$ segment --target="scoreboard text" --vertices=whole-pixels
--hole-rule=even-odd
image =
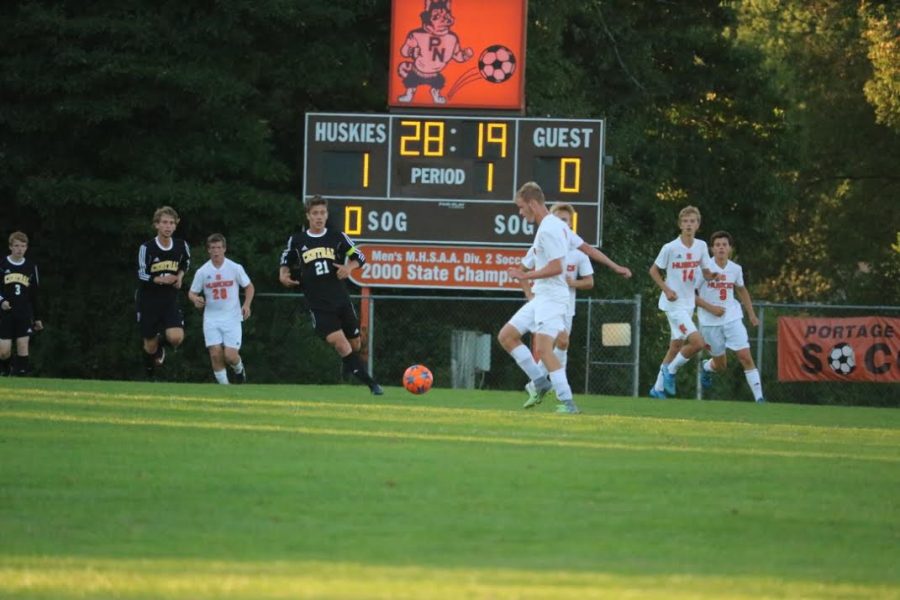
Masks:
[[[331,223],[359,241],[480,245],[530,245],[535,228],[520,217],[513,201],[516,190],[526,181],[537,181],[546,194],[548,206],[559,201],[571,203],[576,209],[575,229],[588,243],[601,244],[603,158],[605,142],[604,121],[598,120],[308,113],[306,117],[303,197],[319,194],[328,198]]]

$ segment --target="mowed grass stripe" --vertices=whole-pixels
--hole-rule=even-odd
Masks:
[[[509,439],[511,430],[515,430],[516,444],[521,440],[535,441],[550,436],[553,440],[539,443],[559,444],[557,438],[565,436],[569,445],[594,448],[648,450],[677,449],[687,452],[707,450],[752,455],[824,457],[899,461],[900,434],[897,430],[869,428],[836,428],[806,425],[788,425],[626,416],[612,414],[584,415],[574,419],[518,410],[474,409],[343,402],[292,401],[261,399],[249,400],[184,396],[66,393],[26,389],[15,392],[0,390],[0,401],[23,404],[31,411],[42,404],[70,404],[82,412],[91,407],[119,408],[154,414],[159,425],[158,414],[178,418],[177,413],[216,413],[260,421],[263,427],[269,419],[303,419],[304,426],[294,432],[310,432],[310,420],[343,422],[379,423],[420,428],[436,425],[449,436],[451,427],[470,429],[475,425],[482,434],[480,440]],[[666,439],[668,444],[635,444],[635,437]],[[318,426],[315,430],[334,435],[334,428]],[[725,448],[709,445],[709,439],[727,443]],[[456,436],[457,441],[475,441],[469,436]],[[737,444],[748,444],[749,448],[737,448]],[[571,440],[580,436],[588,441]],[[445,436],[443,442],[455,439]],[[274,407],[270,412],[261,407]]]
[[[888,586],[856,584],[824,584],[814,581],[786,581],[766,577],[664,576],[626,576],[608,573],[581,573],[566,571],[539,572],[509,569],[451,569],[375,566],[352,563],[313,561],[292,563],[279,561],[260,563],[216,561],[126,560],[105,559],[93,560],[4,557],[0,560],[0,588],[11,594],[31,598],[145,598],[152,594],[155,598],[228,599],[360,599],[457,600],[466,598],[535,600],[542,599],[570,600],[663,598],[669,600],[707,599],[714,600],[757,600],[761,598],[875,599],[896,597]]]

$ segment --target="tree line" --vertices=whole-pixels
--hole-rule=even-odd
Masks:
[[[179,233],[193,244],[196,267],[205,257],[201,240],[215,230],[229,236],[229,252],[245,264],[261,293],[277,291],[277,257],[285,239],[303,218],[300,204],[303,114],[309,111],[384,111],[388,76],[390,0],[280,0],[201,2],[58,2],[32,0],[3,3],[0,14],[5,40],[0,50],[0,192],[4,238],[16,228],[26,232],[43,275],[46,334],[34,347],[34,361],[43,375],[126,378],[139,371],[137,331],[132,318],[137,246],[154,234],[149,221],[156,206],[172,205],[183,215]],[[701,237],[721,228],[731,232],[755,299],[893,305],[900,296],[900,174],[900,60],[897,4],[870,0],[754,0],[636,3],[624,0],[531,0],[528,13],[527,114],[608,119],[607,151],[616,160],[606,173],[604,250],[638,274],[629,281],[604,276],[593,293],[604,298],[644,293],[647,369],[654,372],[663,330],[654,309],[657,293],[645,273],[661,244],[677,235],[676,214],[683,205],[694,204],[704,213]],[[305,363],[295,365],[298,378],[311,377]],[[186,366],[187,377],[204,377]]]

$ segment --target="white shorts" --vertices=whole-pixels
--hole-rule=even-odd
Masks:
[[[229,321],[215,322],[204,322],[203,329],[206,346],[209,347],[219,345],[224,345],[225,347],[239,349],[242,341],[242,327],[240,321]]]
[[[684,340],[697,330],[692,318],[691,311],[685,310],[677,310],[675,311],[666,311],[666,315],[669,323],[671,338],[673,340]]]
[[[545,334],[554,337],[567,326],[567,302],[536,297],[520,308],[508,322],[522,335],[529,332]]]
[[[725,354],[726,348],[733,351],[737,351],[749,348],[749,344],[748,333],[741,319],[737,319],[726,323],[722,325],[710,326],[705,326],[701,325],[701,332],[712,356],[721,356]]]

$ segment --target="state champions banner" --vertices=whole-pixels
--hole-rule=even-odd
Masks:
[[[803,382],[820,381],[900,383],[900,319],[880,317],[832,318],[803,318],[781,317],[778,321],[778,380],[786,382]]]

